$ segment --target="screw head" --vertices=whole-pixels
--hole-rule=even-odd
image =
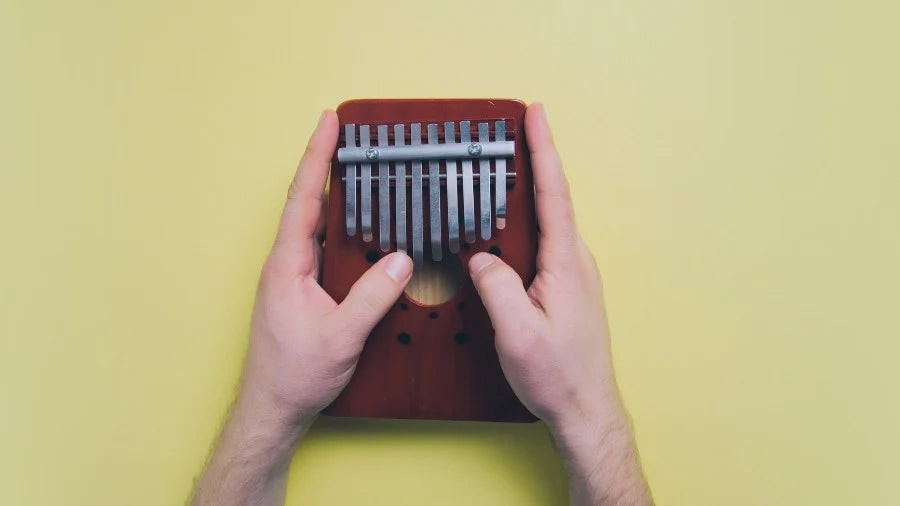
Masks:
[[[470,156],[477,156],[481,155],[482,151],[482,147],[480,144],[476,143],[471,143],[468,147],[468,152]]]
[[[365,151],[365,155],[368,160],[377,160],[379,155],[378,150],[374,148],[370,147]]]

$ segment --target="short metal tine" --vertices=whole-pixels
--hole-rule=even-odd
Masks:
[[[430,160],[428,177],[429,187],[429,208],[430,230],[432,257],[433,261],[442,261],[441,229],[440,178],[440,162],[437,160]],[[438,134],[438,124],[427,124],[428,144],[438,144],[439,139]]]
[[[345,208],[346,230],[347,236],[353,236],[356,234],[357,212],[356,208],[357,166],[355,163],[349,163],[345,165]],[[356,147],[356,124],[345,124],[345,147]]]
[[[498,156],[495,160],[495,176],[494,180],[495,188],[495,203],[496,225],[498,229],[504,229],[506,222],[506,159]],[[495,141],[506,141],[506,120],[500,120],[495,122]]]
[[[488,241],[491,237],[491,208],[490,159],[482,156],[479,160],[480,210],[480,220],[481,238]],[[478,123],[479,142],[489,142],[489,126],[487,122]]]
[[[390,248],[390,222],[391,216],[390,205],[389,162],[379,162],[378,167],[378,181],[379,223],[379,243],[381,251],[388,251]],[[387,125],[378,125],[377,130],[377,138],[378,146],[383,147],[388,145],[388,129]]]
[[[361,221],[362,235],[365,242],[371,242],[373,238],[372,223],[372,190],[371,163],[361,163],[361,200],[360,204],[361,210]],[[360,125],[360,146],[368,148],[370,145],[370,129],[369,125]]]
[[[473,164],[471,159],[467,158],[461,161],[462,169],[463,210],[463,216],[465,239],[467,243],[473,243],[476,237],[474,211],[474,195]],[[471,143],[471,130],[470,121],[460,121],[460,143]]]
[[[459,252],[460,246],[459,221],[457,187],[457,161],[453,159],[447,159],[446,163],[447,220],[448,238],[449,242],[448,246],[450,252],[455,253]],[[454,122],[444,122],[444,129],[445,143],[454,143],[456,138]]]
[[[398,160],[395,164],[395,207],[396,241],[398,250],[404,252],[408,250],[407,244],[406,223],[407,216],[406,207],[406,162]],[[394,143],[397,147],[405,145],[405,128],[403,124],[396,124],[394,127]]]
[[[421,161],[413,161],[411,166],[412,174],[411,195],[412,229],[412,243],[413,259],[416,265],[423,265],[424,257],[424,223],[422,182],[422,169],[423,165]],[[411,145],[421,145],[421,124],[414,122],[411,126]]]

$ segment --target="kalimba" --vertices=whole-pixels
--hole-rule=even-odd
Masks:
[[[537,244],[532,173],[524,133],[525,104],[516,100],[458,99],[352,100],[338,106],[341,133],[331,171],[322,278],[323,287],[337,302],[344,299],[355,281],[381,256],[392,251],[406,251],[415,261],[414,283],[423,272],[448,272],[459,276],[459,286],[451,289],[446,300],[435,302],[415,297],[409,288],[370,334],[350,384],[325,412],[337,416],[525,422],[535,420],[515,396],[502,373],[494,346],[492,324],[468,275],[467,262],[474,253],[484,251],[502,257],[528,284],[534,277]]]

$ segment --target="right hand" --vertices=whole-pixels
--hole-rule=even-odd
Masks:
[[[540,233],[536,278],[526,291],[520,277],[500,258],[484,253],[474,255],[469,264],[471,276],[493,323],[497,349],[503,370],[515,392],[528,409],[554,429],[588,419],[613,421],[622,415],[622,408],[617,396],[610,351],[610,337],[604,308],[601,279],[593,257],[577,231],[568,185],[541,104],[528,107],[525,123],[527,139],[534,171],[537,210]]]
[[[593,504],[616,494],[620,484],[606,476],[591,476],[598,469],[631,469],[629,486],[640,489],[644,482],[637,461],[628,417],[619,397],[612,365],[608,324],[604,308],[602,282],[593,257],[578,233],[568,186],[542,106],[535,103],[526,112],[525,127],[534,173],[537,211],[540,233],[536,277],[527,290],[518,274],[499,258],[487,253],[477,253],[469,261],[470,275],[491,319],[495,332],[495,342],[502,369],[514,391],[526,407],[549,426],[573,478],[573,500]]]

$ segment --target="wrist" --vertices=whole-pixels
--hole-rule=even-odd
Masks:
[[[614,381],[605,382],[593,382],[597,387],[586,393],[582,391],[573,394],[563,409],[556,411],[555,416],[545,420],[555,439],[561,444],[582,446],[591,444],[611,433],[616,434],[630,431],[630,421]]]
[[[317,413],[301,409],[282,397],[274,393],[272,389],[260,387],[249,382],[242,385],[234,404],[231,418],[238,419],[251,424],[272,438],[289,439],[297,439],[309,429],[316,417]]]
[[[558,449],[566,462],[573,461],[582,462],[588,460],[597,460],[633,441],[633,431],[628,417],[623,408],[617,409],[600,413],[579,413],[568,416],[548,425],[549,429]]]
[[[616,395],[614,401],[599,403],[595,410],[574,410],[548,426],[570,479],[570,494],[573,504],[652,504],[639,462],[633,429],[626,411]]]
[[[298,418],[281,403],[273,402],[270,397],[251,389],[244,384],[231,410],[203,479],[198,483],[193,504],[199,505],[214,504],[234,504],[259,503],[257,499],[271,493],[283,494],[288,469],[297,443],[313,422],[312,418]]]

